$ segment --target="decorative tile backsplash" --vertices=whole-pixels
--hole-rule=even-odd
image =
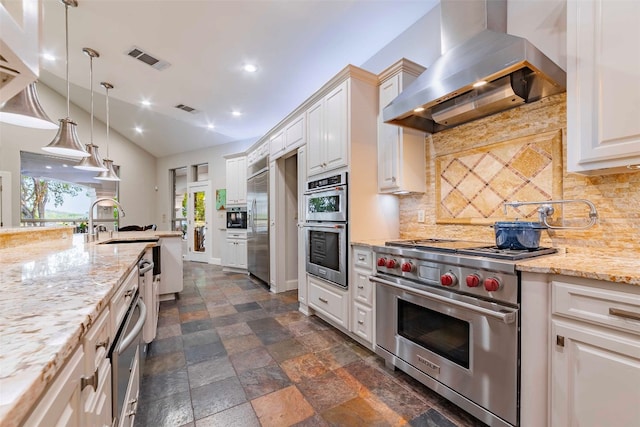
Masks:
[[[492,203],[476,201],[477,207],[469,208],[470,203],[445,199],[449,218],[444,217],[445,213],[442,206],[443,196],[449,193],[438,170],[448,171],[448,186],[453,187],[456,181],[461,186],[460,197],[473,198],[473,193],[484,188],[477,182],[463,182],[458,177],[473,170],[469,165],[502,144],[513,143],[514,147],[525,146],[531,137],[547,135],[553,139],[553,147],[560,140],[561,150],[557,154],[555,148],[551,148],[553,173],[551,195],[569,199],[587,198],[595,204],[599,217],[596,225],[586,230],[549,230],[542,233],[541,244],[597,254],[603,251],[612,251],[627,254],[631,251],[640,251],[640,172],[594,176],[567,173],[564,160],[567,149],[566,126],[566,93],[556,95],[438,133],[426,136],[426,190],[424,194],[400,196],[400,238],[445,237],[493,242],[495,231],[488,225],[496,220],[500,209],[496,209],[497,196]],[[496,194],[503,198],[505,192],[514,191],[507,199],[525,201],[540,200],[540,194],[517,193],[518,181],[504,178],[490,183],[487,176],[492,167],[478,164],[475,174],[482,177]],[[527,175],[543,164],[536,154],[525,150],[511,168],[496,167],[495,174],[517,170]],[[588,211],[584,205],[576,204],[559,209],[554,218],[562,217],[577,225],[586,218]],[[510,207],[509,215],[522,217],[530,212],[514,212]],[[425,222],[418,222],[418,211],[425,211]],[[454,168],[450,164],[457,159],[460,163]],[[461,165],[466,166],[466,172],[456,169]],[[540,183],[539,187],[548,190],[548,185]],[[548,171],[543,175],[548,181]]]
[[[436,211],[437,223],[463,223],[481,219],[487,219],[487,224],[505,216],[503,205],[505,201],[522,200],[545,200],[561,198],[562,162],[562,135],[559,130],[523,137],[508,141],[436,157],[436,198],[439,202]],[[529,206],[517,212],[519,217],[528,217],[536,214],[536,206]]]

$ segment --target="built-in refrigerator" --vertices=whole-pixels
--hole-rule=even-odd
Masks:
[[[250,274],[269,284],[269,233],[268,190],[269,186],[268,175],[268,166],[266,158],[250,166],[248,173],[247,190],[247,244],[248,270]]]

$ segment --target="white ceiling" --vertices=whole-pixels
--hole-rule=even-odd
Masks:
[[[104,121],[104,90],[98,82],[109,81],[116,87],[110,91],[111,127],[155,156],[160,157],[239,140],[256,139],[264,135],[347,64],[361,65],[436,5],[439,0],[291,0],[287,1],[149,0],[79,0],[79,7],[69,9],[69,40],[71,101],[90,111],[89,60],[81,51],[84,46],[100,52],[100,58],[94,59],[94,103],[97,118]],[[64,6],[57,0],[43,0],[42,51],[56,55],[59,59],[54,62],[41,61],[40,81],[65,96],[66,92],[64,50]],[[134,45],[158,58],[169,62],[172,66],[160,71],[124,54]],[[256,64],[259,70],[253,75],[242,71],[242,66],[249,62]],[[197,115],[173,108],[178,104],[185,104],[200,111]],[[153,104],[143,108],[140,103],[145,98]],[[230,112],[235,109],[243,114],[234,118]],[[145,130],[141,135],[134,132],[137,125]],[[207,128],[209,122],[215,126],[214,131]]]

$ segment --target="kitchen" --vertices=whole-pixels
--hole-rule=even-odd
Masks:
[[[457,239],[488,241],[493,240],[493,230],[487,226],[495,220],[483,223],[463,209],[465,215],[445,215],[441,206],[452,206],[435,202],[442,199],[444,185],[437,171],[446,168],[448,157],[459,152],[469,156],[480,154],[495,154],[495,148],[480,150],[507,141],[518,140],[521,145],[529,135],[548,134],[547,139],[537,143],[553,147],[560,145],[570,161],[573,151],[569,149],[572,122],[566,120],[569,114],[575,115],[576,104],[572,102],[569,94],[558,94],[495,116],[428,136],[426,147],[426,187],[424,193],[401,196],[385,196],[398,200],[398,236],[375,236],[372,230],[370,238],[447,237]],[[578,231],[551,231],[543,233],[542,245],[568,249],[568,253],[591,257],[586,266],[579,265],[579,257],[565,259],[552,268],[551,272],[636,284],[637,275],[623,273],[637,271],[636,264],[619,274],[602,271],[607,264],[615,271],[616,257],[631,258],[638,249],[637,228],[633,225],[637,217],[638,195],[638,172],[631,172],[610,174],[596,172],[591,176],[565,172],[557,174],[557,161],[551,163],[551,189],[548,194],[564,199],[588,199],[598,207],[598,226]],[[206,151],[186,153],[168,158],[150,159],[150,167],[154,172],[147,177],[142,169],[122,168],[123,173],[140,173],[141,187],[149,188],[151,195],[123,185],[122,200],[126,207],[128,200],[141,197],[151,203],[139,204],[130,202],[134,218],[148,218],[154,215],[160,227],[167,224],[162,217],[163,213],[169,217],[168,202],[169,194],[166,173],[168,169],[186,164],[200,163],[203,156],[212,157],[210,169],[224,169],[224,155],[235,154],[236,150],[226,147],[213,153]],[[567,57],[563,43],[545,45],[551,35],[535,30],[535,20],[523,19],[516,31],[529,32],[526,37],[562,65],[562,58]],[[15,160],[18,149],[13,148],[10,136],[17,133],[17,128],[3,125],[1,170],[13,170],[13,164],[5,160],[5,155]],[[563,214],[571,221],[583,219],[584,211],[577,207],[567,206]],[[351,242],[367,244],[367,231],[357,231],[355,222]],[[520,10],[528,18],[533,12],[520,2],[510,2],[510,13]],[[554,9],[556,18],[571,14],[564,10],[564,2],[550,2],[560,8]],[[399,58],[394,58],[378,65],[369,64],[370,68],[380,72]],[[533,267],[522,276],[532,273],[530,281],[542,280],[534,273],[543,273],[540,267]],[[49,111],[52,116],[63,116],[62,97],[57,110]],[[129,143],[132,156],[142,156],[141,150]],[[623,124],[620,129],[633,135],[633,125]],[[221,247],[214,247],[211,257],[220,259]],[[212,229],[222,234],[214,217]],[[154,185],[158,185],[158,197],[153,195]],[[425,20],[438,18],[437,14],[430,14]],[[225,188],[224,183],[219,182],[212,187]],[[533,197],[523,197],[519,200],[541,200]],[[155,215],[148,206],[157,206]],[[432,59],[417,62],[430,64]],[[350,182],[350,193],[356,193]],[[523,352],[523,365],[528,354]],[[40,89],[46,96],[47,88]],[[244,149],[249,148],[251,143],[246,143]],[[352,153],[353,159],[361,159]],[[276,287],[282,283],[276,280]],[[351,181],[358,180],[353,175]]]

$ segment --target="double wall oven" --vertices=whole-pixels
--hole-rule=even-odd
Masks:
[[[347,212],[348,198],[347,173],[345,172],[324,178],[307,182],[304,196],[305,206],[305,238],[306,272],[310,274],[321,278],[343,288],[347,288],[348,253],[347,249],[348,233],[348,217]]]
[[[489,425],[506,427],[519,425],[520,300],[519,295],[519,276],[513,260],[556,252],[551,248],[542,248],[537,251],[523,251],[501,250],[476,242],[428,239],[421,241],[399,241],[376,247],[376,273],[371,279],[376,285],[376,353],[383,357],[387,366],[399,368]]]

